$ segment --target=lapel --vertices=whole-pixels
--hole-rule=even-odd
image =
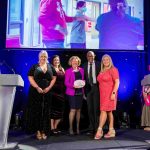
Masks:
[[[73,68],[71,66],[70,74],[71,80],[74,81],[75,79],[75,75],[73,71]]]

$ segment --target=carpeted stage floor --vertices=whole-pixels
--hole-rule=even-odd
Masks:
[[[117,132],[117,134],[115,138],[107,140],[103,138],[100,140],[94,140],[92,136],[86,135],[86,131],[81,131],[80,135],[69,136],[68,134],[64,132],[63,131],[61,135],[53,136],[49,136],[47,140],[41,141],[36,140],[34,136],[35,135],[28,135],[21,131],[15,130],[17,131],[11,131],[9,132],[8,143],[11,142],[18,142],[18,147],[14,149],[17,150],[125,150],[132,150],[136,149],[141,150],[150,150],[150,131],[145,131],[141,129],[119,129],[115,131]]]

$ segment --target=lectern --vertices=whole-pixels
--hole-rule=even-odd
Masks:
[[[0,149],[9,149],[13,148],[18,144],[16,143],[7,143],[8,132],[9,128],[10,122],[12,111],[14,100],[16,90],[16,86],[24,86],[24,82],[20,75],[14,74],[0,74]]]

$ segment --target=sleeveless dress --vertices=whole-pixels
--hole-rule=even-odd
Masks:
[[[24,124],[25,130],[29,133],[33,133],[39,130],[42,131],[44,131],[46,134],[49,130],[49,112],[51,104],[51,89],[48,93],[44,94],[40,94],[35,88],[30,85],[29,90],[27,107],[26,108],[24,118]],[[56,73],[54,68],[49,64],[47,64],[47,72],[46,70],[45,74],[39,65],[40,64],[36,64],[35,66],[34,64],[30,70],[29,69],[28,76],[33,76],[33,77],[35,81],[38,85],[40,87],[43,89],[49,86],[50,83],[52,79],[52,76],[56,76]]]
[[[105,111],[109,111],[116,110],[117,97],[117,93],[116,96],[116,100],[111,100],[111,94],[112,94],[115,83],[114,81],[117,79],[119,79],[119,74],[117,68],[114,67],[110,69],[103,72],[100,72],[97,78],[97,79],[99,83],[100,100],[100,110]]]

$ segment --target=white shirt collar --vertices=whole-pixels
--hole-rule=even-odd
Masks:
[[[94,60],[92,63],[88,62],[88,65],[92,64],[92,66],[95,62]]]

